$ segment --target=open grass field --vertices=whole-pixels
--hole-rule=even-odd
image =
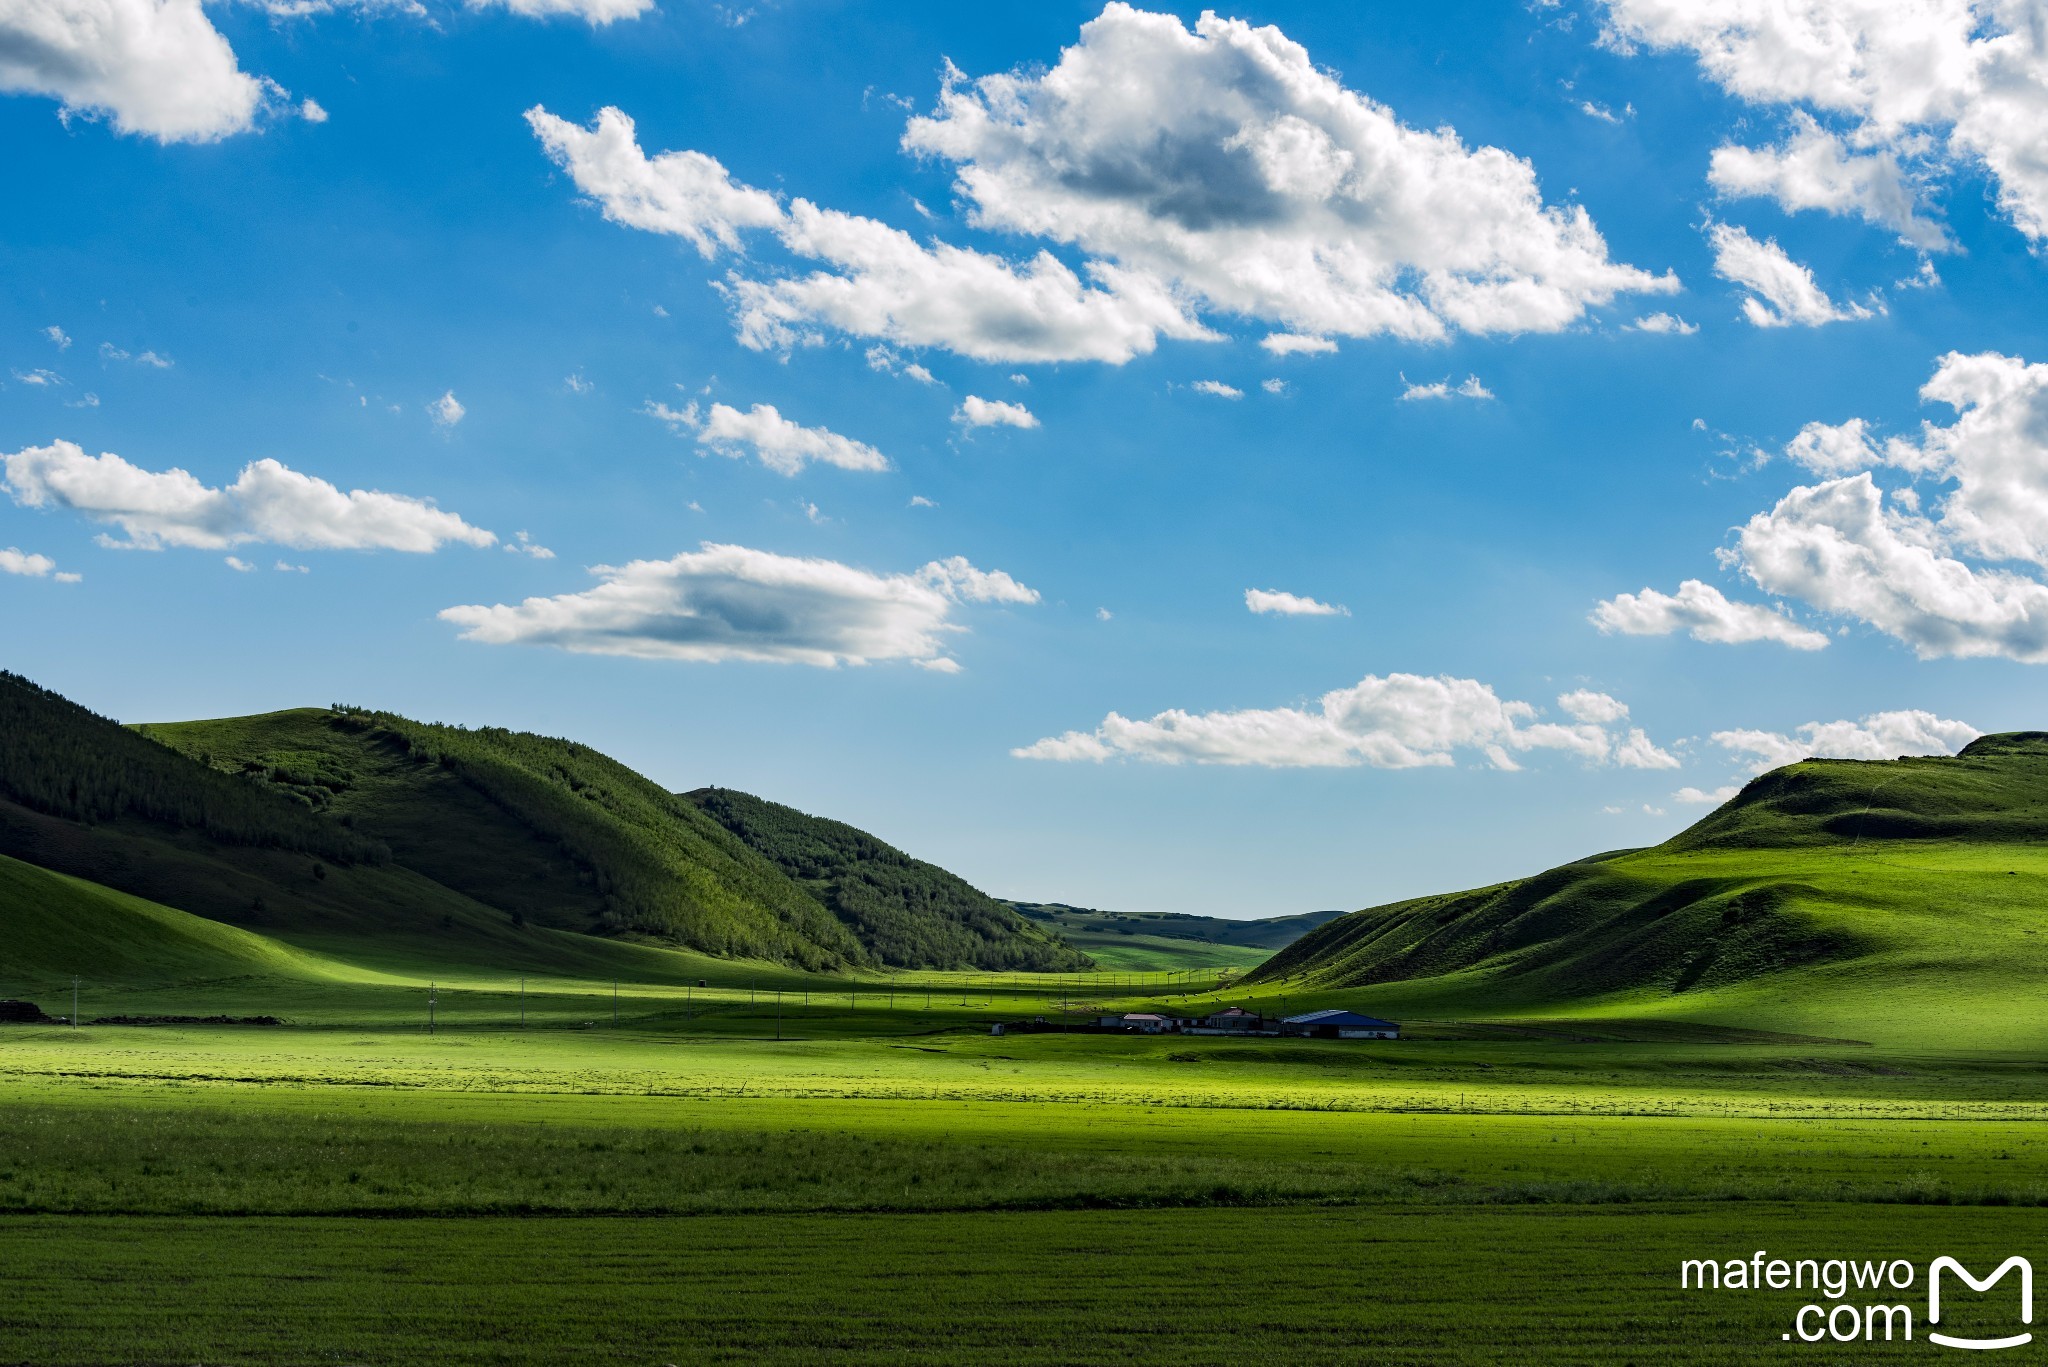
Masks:
[[[2048,1244],[2048,855],[2039,844],[1911,840],[1738,848],[1669,846],[1573,865],[1527,884],[1391,908],[1327,928],[1243,982],[1222,980],[1199,942],[1102,932],[1162,956],[1060,974],[879,970],[829,974],[527,924],[364,936],[349,923],[238,928],[2,860],[0,990],[69,1016],[74,974],[83,1025],[0,1026],[0,1363],[1386,1363],[1874,1361],[1927,1356],[1925,1268],[1943,1254],[1981,1271]],[[1402,1020],[1399,1042],[988,1032],[990,1021],[1067,1020],[1148,1005],[1191,1013],[1228,1001],[1278,1013],[1341,1005]],[[1748,1259],[1760,1249],[1787,1259],[1905,1259],[1912,1286],[1682,1290],[1682,1261]],[[2010,1328],[2010,1296],[1952,1303],[1941,1328]],[[1796,1338],[1808,1303],[1861,1325],[1854,1345]],[[1866,1342],[1876,1304],[1910,1306],[1916,1338]],[[282,1025],[93,1024],[104,1018],[279,1016]]]
[[[641,1028],[519,1031],[461,1025],[431,1038],[415,1027],[17,1027],[0,1036],[0,1246],[11,1293],[0,1311],[0,1360],[41,1363],[1064,1362],[1744,1362],[1813,1350],[1778,1339],[1813,1293],[1680,1291],[1684,1258],[1962,1258],[1976,1267],[2037,1246],[2048,1225],[2048,1076],[2025,1054],[1906,1052],[1783,1040],[1443,1037],[1380,1045],[836,1031],[800,1041]]]
[[[1808,1344],[1783,1340],[1812,1291],[1679,1291],[1679,1261],[1715,1253],[1886,1259],[1942,1249],[1981,1269],[2013,1248],[2037,1245],[2041,1226],[2031,1211],[1676,1205],[1625,1208],[1435,1209],[1368,1207],[817,1216],[421,1220],[0,1217],[11,1295],[0,1306],[0,1339],[18,1360],[67,1367],[106,1363],[648,1364],[789,1362],[1074,1364],[1641,1363],[1721,1364],[1936,1360],[1914,1291],[1884,1297],[1915,1308],[1915,1341]],[[1996,1307],[1952,1301],[1942,1325],[1954,1333],[2010,1332],[2010,1297]]]

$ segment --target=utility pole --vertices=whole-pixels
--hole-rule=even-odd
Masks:
[[[437,1000],[436,985],[430,982],[429,995],[429,1033],[431,1037],[435,1032],[435,1019]]]
[[[686,985],[686,1019],[693,1019],[693,985]]]
[[[779,988],[776,992],[776,1038],[779,1042],[782,1037],[781,1025],[782,1017],[782,992]]]
[[[79,991],[80,979],[74,975],[73,982],[74,1003],[71,1015],[71,1025],[75,1030],[79,1023]]]
[[[618,982],[615,978],[613,987],[612,1002],[612,1024],[615,1029],[618,1023]]]
[[[522,1031],[525,1027],[526,1021],[525,992],[525,980],[522,976],[520,980],[520,994],[519,998],[520,1016],[520,1024]]]

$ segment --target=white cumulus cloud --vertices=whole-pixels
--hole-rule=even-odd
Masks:
[[[1657,312],[1636,318],[1629,326],[1633,330],[1655,334],[1676,335],[1691,335],[1698,332],[1698,326],[1668,312]]]
[[[1126,758],[1156,763],[1280,767],[1351,767],[1404,768],[1453,765],[1461,753],[1473,752],[1497,768],[1517,769],[1516,753],[1552,750],[1573,754],[1585,763],[1661,769],[1677,767],[1678,761],[1637,729],[1624,730],[1591,722],[1542,722],[1531,704],[1501,700],[1489,685],[1470,679],[1393,674],[1383,677],[1368,675],[1356,685],[1327,692],[1314,706],[1193,713],[1175,708],[1139,721],[1112,712],[1092,731],[1072,731],[1012,750],[1017,758],[1073,762]]]
[[[901,375],[927,385],[935,385],[940,383],[929,369],[920,363],[905,360],[901,355],[887,346],[877,344],[867,348],[865,358],[869,368],[886,374]]]
[[[1864,622],[1910,645],[1922,658],[2003,656],[2031,663],[2048,663],[2048,584],[2015,572],[1972,566],[1948,553],[1939,540],[1942,528],[1931,520],[1884,506],[1884,495],[1868,471],[1789,492],[1772,510],[1755,515],[1739,532],[1734,552],[1748,575],[1767,592],[1800,599],[1821,610]]]
[[[1262,337],[1259,346],[1275,356],[1334,354],[1338,349],[1338,343],[1329,337],[1278,332]]]
[[[1236,400],[1243,398],[1243,391],[1224,382],[1213,380],[1197,380],[1189,386],[1194,392],[1220,398]]]
[[[1714,176],[1728,193],[1768,194],[1786,208],[1858,213],[1924,248],[1945,245],[1945,233],[1923,214],[1928,188],[1979,166],[1991,176],[2000,207],[2022,233],[2037,241],[2048,235],[2048,157],[2042,156],[2040,131],[2048,108],[2048,28],[2038,0],[1607,0],[1606,42],[1613,47],[1689,51],[1708,78],[1745,102],[1786,115],[1786,141],[1768,149],[1725,147],[1715,154]]]
[[[516,15],[540,19],[567,17],[580,19],[595,27],[603,27],[617,21],[636,18],[654,9],[654,0],[466,0],[471,8],[484,9],[499,6]]]
[[[497,537],[424,500],[362,489],[344,492],[323,480],[291,470],[273,458],[252,462],[230,486],[211,488],[182,468],[153,473],[110,453],[90,457],[75,442],[59,441],[0,455],[4,487],[17,504],[32,508],[64,508],[123,531],[126,542],[108,542],[126,549],[158,549],[164,546],[220,550],[257,541],[299,549],[380,549],[424,553],[449,543],[488,547]]]
[[[918,571],[918,577],[949,597],[968,602],[988,603],[1035,604],[1041,600],[1038,592],[1020,583],[1004,571],[981,571],[960,555],[931,562]]]
[[[1272,614],[1292,616],[1350,616],[1349,608],[1282,591],[1266,589],[1247,589],[1244,596],[1246,607],[1255,614]]]
[[[1808,758],[1838,758],[1862,760],[1887,760],[1906,755],[1950,755],[1983,733],[1963,721],[1942,718],[1923,709],[1873,713],[1855,721],[1810,722],[1796,728],[1791,735],[1752,729],[1713,732],[1711,741],[1762,772]]]
[[[1989,352],[1945,355],[1920,393],[1923,401],[1945,404],[1957,414],[1952,424],[1923,423],[1916,438],[1894,436],[1881,440],[1866,420],[1809,424],[1786,446],[1787,457],[1828,479],[1792,490],[1741,528],[1726,558],[1768,593],[1802,600],[1820,610],[1868,624],[1912,647],[1920,656],[1999,657],[2048,664],[2048,586],[2038,573],[2048,566],[2048,366]],[[1890,469],[1940,487],[1927,511],[1914,484],[1886,490],[1875,476]]]
[[[1140,273],[1091,262],[1088,282],[1049,252],[1042,251],[1021,266],[1002,257],[942,242],[920,243],[908,234],[870,218],[824,209],[800,199],[793,201],[780,235],[784,247],[799,256],[820,260],[835,269],[769,280],[736,278],[729,283],[741,343],[761,350],[820,342],[823,328],[915,346],[938,346],[975,359],[994,362],[1088,360],[1119,364],[1153,350],[1159,338],[1213,339],[1166,286]]]
[[[1448,380],[1426,383],[1409,382],[1402,376],[1404,388],[1399,397],[1402,401],[1435,400],[1461,398],[1480,400],[1492,399],[1496,396],[1475,376],[1469,375],[1464,381],[1454,386]]]
[[[622,225],[683,238],[709,259],[721,249],[738,250],[742,228],[775,228],[783,222],[782,211],[773,194],[734,182],[724,167],[714,159],[696,151],[668,152],[648,158],[638,146],[633,120],[616,108],[603,108],[588,130],[534,106],[525,112],[526,121],[550,157],[600,206],[606,218]]]
[[[1854,302],[1838,303],[1821,290],[1809,268],[1791,259],[1773,238],[1760,242],[1739,227],[1717,222],[1708,229],[1715,257],[1714,273],[1749,291],[1743,302],[1743,316],[1756,327],[1816,326],[1831,322],[1870,318],[1871,310]]]
[[[242,71],[226,38],[213,26],[198,0],[0,0],[0,91],[47,96],[59,100],[65,119],[107,117],[117,131],[167,143],[212,141],[252,129],[264,105],[281,92],[270,82]]]
[[[52,578],[59,582],[78,582],[80,578],[78,574],[58,572],[54,559],[44,555],[24,552],[15,547],[0,547],[0,573],[31,578]]]
[[[1891,150],[1854,153],[1841,138],[1802,112],[1795,115],[1791,135],[1779,146],[1758,148],[1725,143],[1713,152],[1708,181],[1725,196],[1766,196],[1790,211],[1819,210],[1838,215],[1853,214],[1893,230],[1907,243],[1925,250],[1940,250],[1952,245],[1944,227],[1916,213],[1916,191]]]
[[[756,402],[746,413],[722,403],[714,403],[704,413],[693,403],[678,411],[661,404],[649,404],[645,411],[679,429],[691,430],[702,447],[734,459],[751,455],[769,469],[786,476],[795,476],[807,463],[816,462],[856,471],[885,471],[891,467],[887,457],[874,447],[820,427],[806,427],[782,416],[775,406]]]
[[[462,421],[467,411],[464,405],[459,402],[450,389],[442,396],[428,405],[427,409],[435,424],[444,428],[451,428]]]
[[[1274,353],[1333,350],[1335,335],[1437,340],[1453,333],[1557,332],[1621,295],[1675,291],[1678,280],[1617,262],[1583,207],[1545,202],[1531,163],[1497,147],[1468,147],[1453,129],[1416,130],[1366,95],[1347,89],[1280,30],[1205,15],[1191,32],[1179,19],[1111,3],[1052,66],[969,79],[949,66],[935,111],[909,121],[902,143],[909,152],[950,162],[974,225],[1080,250],[1079,270],[1043,249],[1021,261],[911,235],[881,222],[747,187],[701,151],[643,153],[626,114],[606,108],[586,130],[535,107],[526,117],[550,154],[616,222],[685,238],[707,256],[739,251],[745,231],[769,232],[788,253],[824,266],[806,275],[735,271],[724,283],[744,345],[783,350],[839,333],[908,346],[937,346],[984,361],[1131,360],[1166,339],[1215,339],[1199,311],[1255,320],[1277,329],[1263,343]]]
[[[1826,648],[1828,641],[1826,634],[1801,625],[1774,609],[1761,605],[1731,601],[1718,589],[1699,580],[1683,580],[1676,595],[1646,588],[1637,593],[1624,593],[1598,604],[1589,618],[1603,633],[1631,635],[1668,635],[1683,631],[1698,641],[1728,644],[1769,641],[1808,651]]]
[[[1051,65],[971,79],[950,70],[934,113],[909,122],[905,147],[955,164],[957,189],[979,226],[1057,240],[1164,282],[1224,313],[1276,323],[1292,334],[1436,339],[1453,331],[1519,333],[1557,331],[1620,294],[1675,289],[1677,280],[1615,262],[1583,207],[1545,204],[1532,164],[1498,147],[1470,147],[1450,128],[1416,129],[1366,94],[1348,88],[1283,31],[1205,12],[1190,31],[1178,18],[1112,2]]]
[[[832,667],[901,659],[946,673],[960,668],[944,649],[950,636],[964,629],[952,619],[958,603],[1034,603],[1038,595],[1001,571],[980,571],[961,558],[934,562],[911,574],[882,575],[827,559],[796,558],[734,545],[706,543],[696,552],[592,569],[601,582],[584,592],[526,599],[520,604],[453,606],[439,615],[462,629],[462,638],[485,643],[543,645],[580,653],[711,663],[738,660]]]
[[[591,128],[579,127],[536,106],[525,117],[545,149],[613,222],[683,238],[706,257],[741,250],[743,230],[770,231],[789,253],[829,267],[803,276],[731,277],[725,285],[742,343],[756,349],[781,349],[822,341],[824,328],[912,347],[935,346],[988,361],[1098,360],[1118,364],[1153,350],[1160,335],[1193,339],[1214,336],[1159,282],[1100,262],[1089,265],[1089,282],[1044,250],[1021,266],[994,255],[939,242],[925,243],[879,221],[792,199],[786,209],[773,194],[734,181],[721,163],[699,151],[664,152],[649,158],[638,145],[632,119],[614,107],[601,110]]]
[[[1020,403],[985,399],[970,394],[964,398],[953,414],[953,422],[969,429],[996,426],[1006,426],[1024,429],[1037,428],[1040,424],[1036,416]]]
[[[1604,725],[1624,720],[1630,715],[1628,706],[1610,695],[1589,689],[1578,689],[1559,696],[1557,700],[1559,707],[1577,721]]]

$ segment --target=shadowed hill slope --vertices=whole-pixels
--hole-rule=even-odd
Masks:
[[[1709,817],[1656,848],[1607,853],[1493,887],[1419,898],[1355,912],[1310,932],[1257,969],[1252,981],[1292,980],[1318,987],[1374,987],[1374,1001],[1411,1004],[1416,1011],[1486,1014],[1625,1003],[1627,1009],[1712,1014],[1764,1002],[1801,1018],[1873,1019],[1914,1002],[1969,1003],[1978,1019],[2002,1019],[2048,975],[2048,733],[1982,737],[1958,755],[1877,762],[1810,760],[1763,775]]]
[[[766,958],[821,969],[869,963],[873,958],[853,934],[775,868],[685,801],[601,753],[572,742],[493,728],[471,729],[418,723],[389,713],[332,708],[139,727],[143,735],[352,826],[390,847],[394,861],[458,893],[519,919],[571,931],[646,935],[720,955]]]
[[[303,709],[252,717],[124,727],[12,674],[0,674],[0,854],[188,913],[301,943],[456,959],[475,952],[524,965],[585,956],[576,937],[639,939],[727,958],[764,959],[819,972],[891,964],[907,967],[1086,967],[1086,958],[951,876],[838,823],[813,823],[844,856],[843,874],[805,886],[690,800],[575,742],[491,728],[468,730],[353,708]],[[0,932],[0,970],[10,959]]]
[[[858,828],[733,790],[704,787],[685,796],[701,810],[799,884],[857,934],[885,962],[896,965],[964,966],[1013,971],[1070,971],[1089,967],[1090,960],[1062,939],[944,869],[912,857]]]
[[[306,854],[350,864],[387,862],[390,851],[340,825],[322,820],[301,805],[251,787],[232,776],[198,766],[135,733],[15,674],[0,671],[0,799],[39,814],[85,824],[132,819],[172,826],[226,845]]]

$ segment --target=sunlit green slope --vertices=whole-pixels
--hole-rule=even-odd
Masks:
[[[1422,898],[1353,913],[1312,932],[1261,966],[1254,979],[1358,990],[1385,1011],[1427,1015],[1658,1014],[1833,1035],[1895,1037],[1903,1031],[1939,1031],[1960,1041],[2048,1035],[2048,736],[2027,733],[1983,738],[1954,758],[1914,758],[1887,762],[1809,761],[1764,775],[1716,813],[1659,847],[1604,855],[1496,887]]]
[[[257,934],[0,856],[0,915],[8,938],[0,963],[0,992],[42,990],[75,974],[132,985],[163,984],[254,976],[307,980],[370,981],[378,976]]]

